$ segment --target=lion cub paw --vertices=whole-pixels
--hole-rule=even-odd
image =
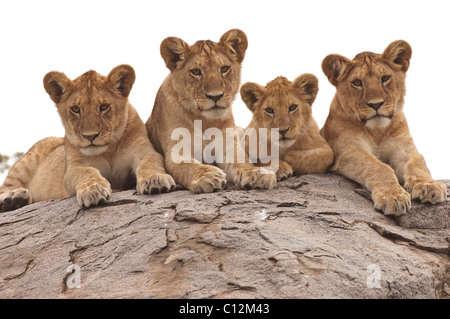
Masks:
[[[277,181],[281,181],[285,180],[293,175],[294,171],[292,166],[288,163],[284,161],[280,161],[278,170],[276,173],[276,175]]]
[[[137,180],[137,186],[136,188],[139,194],[151,194],[166,193],[170,191],[175,188],[176,184],[174,180],[171,175],[167,174],[155,174],[146,178],[138,177]]]
[[[245,189],[268,189],[273,188],[276,184],[277,177],[273,172],[263,167],[258,167],[254,166],[256,167],[251,167],[239,168],[237,174],[235,174],[235,184],[239,185]]]
[[[18,188],[12,191],[8,191],[0,195],[0,211],[4,212],[14,210],[30,204],[32,203],[31,195],[28,189],[24,188]]]
[[[189,189],[196,193],[208,193],[220,190],[226,185],[226,175],[220,168],[210,165],[206,165],[202,164],[202,166],[199,170],[194,178],[191,182]]]
[[[410,194],[403,189],[399,184],[398,187],[392,188],[382,191],[373,191],[372,197],[374,204],[375,209],[380,210],[386,215],[390,215],[399,216],[405,214],[411,207],[411,198]]]
[[[76,194],[78,203],[81,206],[88,207],[109,201],[111,197],[112,192],[110,184],[106,179],[102,180],[99,180],[96,182],[87,183],[78,189]]]
[[[428,203],[435,204],[440,203],[445,201],[447,197],[447,186],[443,183],[432,180],[428,180],[426,181],[406,182],[405,187],[411,194],[412,199],[418,199],[422,203]]]

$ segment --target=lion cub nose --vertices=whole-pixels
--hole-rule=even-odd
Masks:
[[[219,101],[223,96],[224,95],[222,92],[221,94],[213,95],[208,95],[207,93],[206,97],[214,101],[215,102]]]
[[[95,134],[89,135],[84,135],[83,133],[83,137],[91,142],[93,142],[95,138],[99,136],[99,133]]]
[[[279,133],[284,136],[288,131],[289,129],[289,127],[285,129],[280,130],[282,129],[279,129]]]
[[[380,101],[380,102],[371,103],[367,103],[368,106],[376,110],[378,110],[384,103],[384,101]]]

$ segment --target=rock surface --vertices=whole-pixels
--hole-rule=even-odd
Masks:
[[[295,176],[281,183],[273,190],[238,190],[230,187],[225,191],[209,194],[194,194],[185,190],[159,195],[139,196],[133,191],[115,192],[110,203],[89,209],[79,209],[75,198],[37,203],[15,211],[0,214],[0,298],[450,298],[450,201],[434,206],[415,203],[411,212],[399,218],[386,217],[375,210],[367,197],[371,195],[358,185],[337,174]],[[444,181],[449,188],[450,181]]]

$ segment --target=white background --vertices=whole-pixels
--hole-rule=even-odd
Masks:
[[[250,81],[264,85],[281,74],[291,80],[303,73],[314,73],[319,79],[319,94],[313,106],[313,114],[321,128],[325,121],[335,90],[321,70],[321,62],[328,54],[338,53],[352,59],[358,52],[369,51],[380,53],[394,40],[403,39],[409,42],[413,49],[411,66],[408,72],[405,111],[412,135],[420,152],[424,155],[434,179],[450,179],[450,158],[449,143],[450,103],[448,96],[450,88],[450,23],[448,2],[435,0],[421,1],[412,0],[334,1],[241,0],[203,1],[190,0],[152,1],[100,1],[96,0],[58,1],[39,0],[35,1],[0,1],[0,94],[0,153],[10,155],[18,151],[26,151],[39,139],[49,136],[63,136],[64,132],[54,105],[43,88],[42,79],[47,72],[54,70],[61,71],[73,79],[91,69],[106,76],[113,67],[123,63],[133,65],[137,78],[129,99],[145,122],[150,115],[157,90],[168,73],[159,52],[160,43],[167,36],[178,36],[190,44],[207,39],[218,41],[223,33],[233,28],[239,28],[247,34],[249,44],[242,70],[242,83]],[[236,124],[245,127],[250,120],[251,115],[238,95],[233,107]]]

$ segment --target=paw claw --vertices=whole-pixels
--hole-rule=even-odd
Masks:
[[[176,185],[172,177],[168,174],[156,174],[145,177],[137,177],[137,184],[136,188],[139,194],[153,194],[166,193],[171,190],[175,189]]]
[[[269,189],[273,188],[276,184],[276,176],[273,172],[266,169],[262,167],[258,167],[254,166],[255,167],[249,167],[239,168],[237,173],[235,175],[235,183],[241,185],[242,188],[247,190],[252,189]]]
[[[169,192],[169,188],[168,188],[165,186],[164,185],[161,189],[161,193],[165,193]]]
[[[379,210],[383,211],[384,215],[390,215],[399,216],[405,214],[411,207],[411,198],[410,194],[403,189],[399,184],[398,186],[380,191],[373,191],[372,198],[374,203],[374,207]]]
[[[445,184],[434,180],[413,180],[415,181],[410,181],[405,184],[405,187],[411,194],[412,199],[418,200],[422,203],[428,203],[435,204],[440,203],[445,201],[447,197],[447,189]]]
[[[219,168],[214,166],[208,165],[204,165],[198,173],[199,177],[195,177],[191,183],[189,189],[196,193],[208,193],[222,190],[226,183],[226,174]]]
[[[278,170],[276,173],[277,181],[283,181],[285,180],[293,175],[293,168],[289,163],[282,161],[280,161]]]
[[[81,187],[77,191],[77,200],[80,206],[88,207],[96,205],[103,203],[108,202],[111,197],[112,190],[109,182],[105,179],[102,180],[95,181],[93,182],[87,183]]]

